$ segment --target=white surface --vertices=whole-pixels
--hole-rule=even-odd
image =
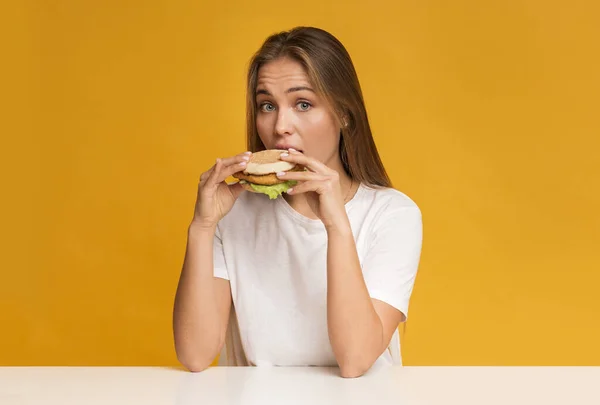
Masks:
[[[160,405],[235,404],[279,405],[286,404],[319,405],[324,404],[408,404],[412,405],[437,404],[478,404],[600,404],[600,367],[387,367],[374,370],[357,379],[341,379],[336,368],[278,368],[214,367],[200,373],[190,373],[182,370],[153,367],[0,367],[0,405],[73,404],[84,405],[103,404],[119,405],[126,404]]]

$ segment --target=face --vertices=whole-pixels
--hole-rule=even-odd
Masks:
[[[339,170],[342,166],[339,155],[338,148],[340,137],[340,129],[335,116],[325,101],[317,95],[306,72],[300,63],[287,58],[283,58],[265,64],[259,69],[258,76],[256,100],[257,111],[256,116],[256,124],[259,136],[261,140],[267,149],[282,149],[293,148],[328,165],[332,168]]]

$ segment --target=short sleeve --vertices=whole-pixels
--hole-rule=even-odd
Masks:
[[[229,280],[229,276],[226,265],[225,257],[221,235],[218,225],[214,236],[213,249],[213,255],[214,277],[223,278],[221,279]]]
[[[371,298],[385,302],[399,310],[408,318],[409,302],[412,292],[420,259],[422,244],[422,217],[418,206],[405,206],[397,208],[390,208],[381,216],[373,228],[368,249],[365,254],[362,264],[363,275]]]

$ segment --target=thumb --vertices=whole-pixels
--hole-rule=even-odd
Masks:
[[[239,196],[244,190],[244,189],[240,183],[238,182],[233,184],[228,185],[229,188],[234,198],[237,199]]]

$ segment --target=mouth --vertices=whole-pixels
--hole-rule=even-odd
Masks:
[[[286,144],[278,144],[273,148],[283,150],[294,149],[299,152],[303,153],[303,150],[296,147],[292,145]]]

